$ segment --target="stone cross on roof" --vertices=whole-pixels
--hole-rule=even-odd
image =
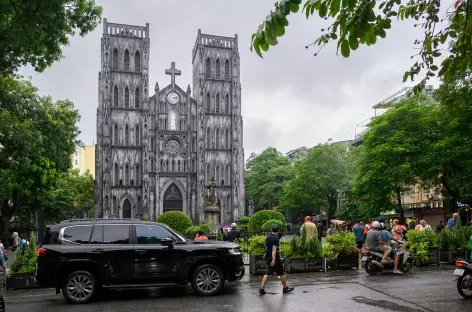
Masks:
[[[171,75],[171,81],[172,87],[174,90],[175,82],[175,76],[177,75],[181,75],[181,71],[176,69],[175,66],[175,62],[172,62],[171,64],[171,68],[166,70],[165,69],[165,74],[170,75]]]

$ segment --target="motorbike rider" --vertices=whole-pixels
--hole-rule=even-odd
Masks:
[[[385,255],[387,250],[382,243],[381,245],[382,241],[381,235],[379,230],[380,228],[380,224],[378,221],[374,221],[371,226],[371,228],[368,232],[366,236],[365,244],[367,249],[372,250],[378,250],[384,253],[384,259],[381,260],[384,264]],[[402,275],[404,273],[400,271],[398,269],[398,264],[399,260],[398,255],[394,255],[394,269],[393,273],[396,274]],[[391,250],[391,247],[389,247],[389,254]]]
[[[393,238],[393,237],[386,229],[386,227],[384,223],[380,223],[380,228],[381,242],[382,240],[381,245],[385,245],[389,247],[390,249],[390,251],[385,259],[387,259],[388,257],[392,257],[391,258],[395,256],[395,248],[394,250],[391,246],[391,242]]]

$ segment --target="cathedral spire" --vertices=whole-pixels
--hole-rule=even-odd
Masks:
[[[155,88],[155,93],[158,93],[159,89],[158,81],[157,83],[156,81]]]
[[[187,93],[190,94],[191,93],[191,89],[190,84],[188,84]]]

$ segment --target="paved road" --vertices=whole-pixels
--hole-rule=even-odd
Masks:
[[[275,277],[267,288],[268,294],[262,297],[257,295],[260,278],[251,277],[236,284],[228,285],[224,293],[216,297],[200,298],[188,291],[167,290],[162,293],[145,291],[133,292],[110,292],[97,302],[83,306],[66,304],[61,295],[56,295],[50,290],[10,291],[5,294],[8,312],[32,311],[39,312],[128,312],[132,311],[141,312],[155,311],[178,312],[216,312],[225,311],[278,312],[333,311],[360,311],[365,312],[376,311],[396,311],[400,312],[471,311],[472,301],[463,300],[457,292],[455,283],[452,279],[452,270],[442,270],[415,271],[405,276],[384,275],[380,276],[367,276],[362,270],[358,272],[345,272],[292,275],[290,283],[296,287],[294,294],[283,295],[278,281]]]

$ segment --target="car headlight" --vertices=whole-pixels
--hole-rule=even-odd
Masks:
[[[229,253],[234,256],[236,255],[240,255],[242,254],[240,248],[238,247],[239,248],[235,248],[229,249]]]

